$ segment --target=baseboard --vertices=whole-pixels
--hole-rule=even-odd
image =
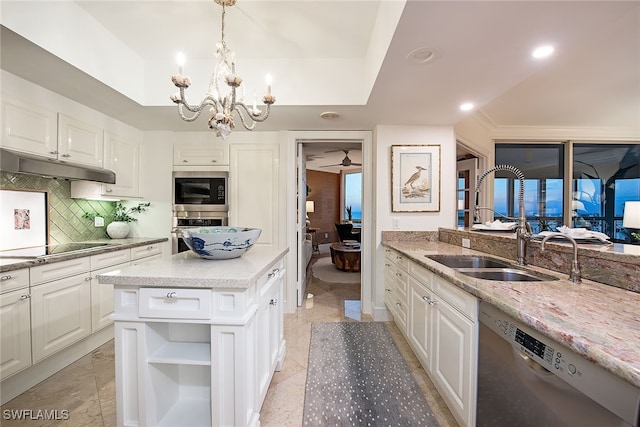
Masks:
[[[13,399],[62,369],[83,357],[110,340],[114,338],[114,329],[112,324],[95,333],[85,338],[31,366],[3,380],[0,384],[0,404],[4,405],[7,402]]]
[[[390,311],[384,306],[380,307],[373,304],[372,305],[372,310],[371,314],[373,318],[374,321],[390,321],[394,320],[392,315]]]

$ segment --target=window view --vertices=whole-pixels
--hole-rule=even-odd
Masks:
[[[361,223],[362,219],[362,172],[346,172],[344,175],[344,203],[345,209],[344,218],[349,220],[348,214],[348,210],[350,207],[351,219],[354,223]]]
[[[495,147],[495,163],[517,166],[525,174],[525,215],[532,225],[534,233],[547,230],[555,231],[558,226],[582,227],[607,234],[615,242],[632,242],[631,231],[622,227],[625,202],[640,200],[640,144],[607,144],[573,143],[573,157],[568,160],[572,163],[573,177],[565,177],[564,158],[564,144],[507,144],[497,143]],[[507,172],[497,172],[494,181],[494,209],[501,214],[510,217],[517,217],[519,181]],[[564,224],[563,187],[564,179],[571,179],[571,189],[570,224]]]
[[[563,225],[563,178],[564,146],[560,144],[496,144],[495,153],[495,163],[515,166],[522,171],[525,177],[525,190],[524,194],[525,210],[525,215],[531,224],[535,233],[547,230],[555,231],[556,227]],[[518,196],[520,189],[520,181],[510,172],[499,171],[495,173],[494,186],[494,209],[501,214],[513,218],[519,216],[518,201]]]
[[[640,201],[640,144],[574,144],[572,195],[572,215],[573,227],[583,227],[604,233],[618,241],[631,241],[630,230],[624,229],[622,224],[625,201]]]

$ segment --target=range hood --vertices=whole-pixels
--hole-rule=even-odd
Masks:
[[[87,166],[73,165],[62,161],[39,158],[16,152],[4,149],[0,149],[0,170],[5,172],[27,174],[51,177],[72,180],[79,180],[92,181],[110,184],[115,184],[116,180],[116,176],[114,172],[106,169],[95,168]]]

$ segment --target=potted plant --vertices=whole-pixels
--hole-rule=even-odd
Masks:
[[[345,209],[347,217],[347,222],[350,223],[352,222],[352,207],[350,206],[346,206]]]
[[[129,223],[137,221],[137,219],[131,214],[143,212],[150,206],[150,202],[144,203],[139,203],[138,205],[127,208],[119,201],[115,203],[113,216],[111,215],[113,219],[107,226],[106,231],[109,236],[114,239],[120,238],[124,238],[128,235],[130,230]],[[93,221],[98,214],[85,212],[82,217]]]

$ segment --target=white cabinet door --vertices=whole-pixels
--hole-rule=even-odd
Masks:
[[[82,274],[31,287],[32,303],[32,339],[33,361],[35,363],[77,341],[91,334],[91,314],[90,275]]]
[[[432,378],[448,407],[462,426],[471,426],[475,418],[475,388],[477,344],[477,325],[445,302],[436,298],[433,326],[434,344],[432,362]]]
[[[140,197],[140,181],[139,177],[140,165],[140,142],[129,139],[123,138],[105,131],[105,138],[104,167],[115,172],[116,176],[116,184],[102,184],[103,194],[108,196],[129,197]]]
[[[426,372],[431,373],[432,343],[433,305],[434,297],[433,292],[429,290],[414,279],[410,277],[408,293],[409,317],[407,324],[407,334],[408,340],[411,346]]]
[[[260,228],[262,232],[257,245],[278,245],[279,221],[281,214],[279,210],[279,195],[283,192],[278,188],[279,182],[279,149],[278,144],[230,144],[230,164],[229,183],[231,196],[229,217],[230,225]]]
[[[92,270],[90,286],[91,288],[91,331],[94,333],[103,328],[114,323],[110,317],[114,310],[114,292],[113,285],[109,284],[98,284],[97,275],[104,274],[127,266],[131,263],[124,263],[97,270]]]
[[[57,113],[38,106],[33,105],[2,95],[2,136],[0,140],[1,146],[12,150],[50,157],[57,158]]]
[[[28,289],[23,289],[0,295],[0,379],[4,379],[13,374],[14,374],[31,365],[31,339],[30,310],[29,293]]]
[[[174,166],[218,166],[229,165],[229,144],[219,141],[215,141],[205,144],[182,144],[174,146],[174,154],[173,159]]]
[[[103,129],[97,127],[83,122],[63,114],[59,114],[58,121],[58,159],[66,161],[70,163],[81,164],[101,168],[103,167],[104,147]]]

